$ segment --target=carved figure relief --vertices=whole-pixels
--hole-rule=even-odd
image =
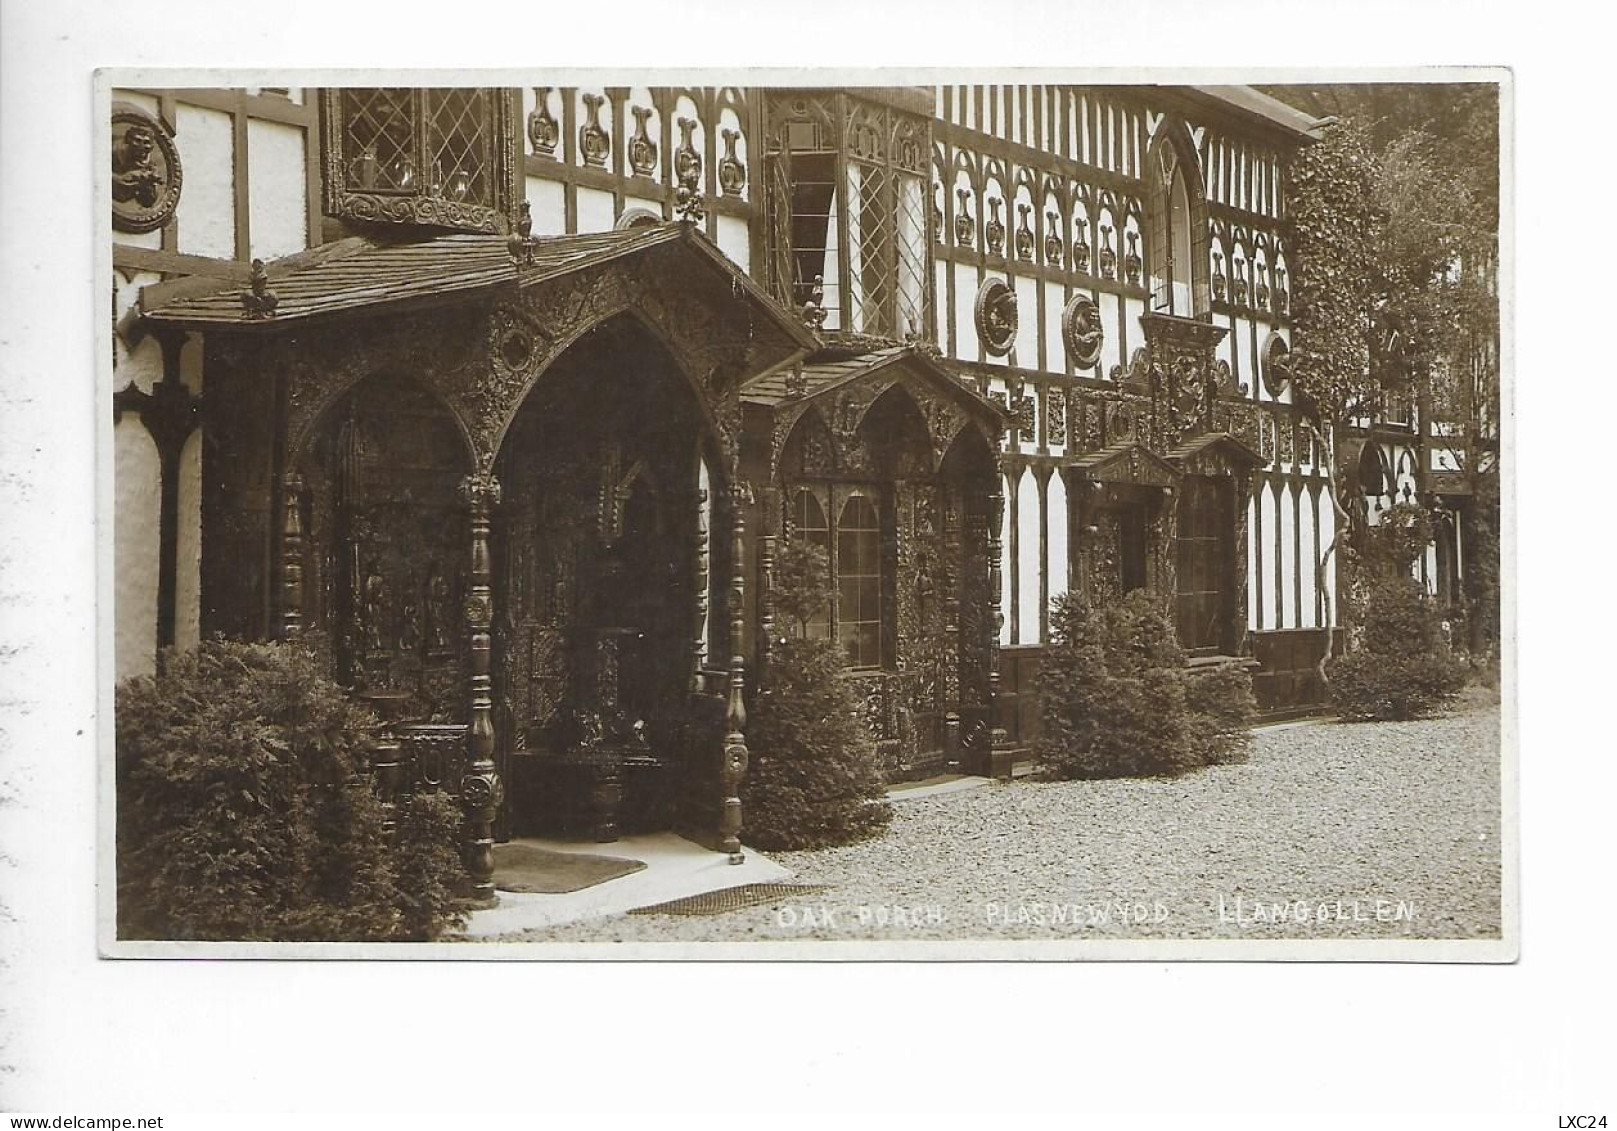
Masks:
[[[977,333],[987,352],[994,356],[1003,356],[1009,352],[1015,340],[1019,322],[1017,298],[1015,291],[1002,279],[993,278],[984,282],[978,292],[975,307],[975,318]]]
[[[1077,369],[1092,369],[1099,364],[1104,341],[1104,329],[1099,309],[1091,297],[1083,293],[1074,296],[1063,311],[1062,320],[1063,339],[1069,360]]]
[[[183,177],[178,149],[170,133],[158,119],[135,106],[119,103],[112,110],[112,220],[116,230],[134,233],[148,232],[160,228],[172,218],[180,198]]]

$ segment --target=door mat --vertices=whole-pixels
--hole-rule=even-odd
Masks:
[[[812,894],[828,890],[828,885],[765,883],[754,883],[700,894],[631,910],[628,915],[708,916],[753,906],[768,904],[788,898]]]
[[[529,844],[514,842],[494,846],[494,885],[497,890],[516,893],[560,894],[579,891],[645,869],[646,864],[638,860],[590,854],[553,851]]]

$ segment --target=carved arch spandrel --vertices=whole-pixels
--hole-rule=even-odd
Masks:
[[[363,379],[389,370],[410,375],[446,401],[484,473],[492,469],[503,438],[526,398],[552,364],[584,335],[616,316],[631,316],[665,348],[693,389],[707,430],[732,452],[740,437],[739,380],[745,373],[752,328],[730,309],[717,308],[687,288],[667,288],[655,264],[601,267],[540,286],[465,303],[446,310],[352,322],[267,343],[256,350],[266,379],[284,375],[288,384],[287,444],[294,460],[302,452],[321,413]]]

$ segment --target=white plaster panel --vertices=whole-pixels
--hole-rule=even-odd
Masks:
[[[1043,329],[1045,356],[1044,369],[1051,372],[1064,373],[1068,371],[1068,363],[1061,331],[1061,320],[1065,302],[1064,288],[1060,283],[1046,282],[1044,286],[1045,292],[1045,304]]]
[[[1038,280],[1022,277],[1014,279],[1014,287],[1018,303],[1018,329],[1011,353],[1007,359],[1007,363],[1031,369],[1038,368],[1038,342],[1040,329],[1038,319]]]
[[[176,214],[178,248],[181,253],[227,259],[236,257],[232,116],[224,112],[180,103],[177,110],[176,139],[186,175]]]
[[[577,208],[577,231],[581,233],[606,231],[612,229],[616,221],[615,202],[612,194],[601,190],[579,187],[576,194]]]
[[[1249,630],[1256,631],[1262,627],[1261,612],[1257,597],[1257,581],[1261,564],[1261,549],[1257,540],[1257,519],[1259,504],[1255,496],[1247,505],[1247,522],[1246,527],[1247,549],[1246,567],[1247,603],[1247,622]]]
[[[750,266],[750,237],[747,223],[743,218],[721,214],[717,220],[717,244],[727,257],[745,272]]]
[[[115,672],[118,679],[153,673],[155,665],[160,475],[158,453],[145,427],[134,414],[126,414],[114,425],[114,622]]]
[[[269,259],[301,251],[308,246],[305,131],[297,126],[250,118],[248,125],[249,230],[252,256]]]
[[[182,450],[178,470],[178,508],[175,601],[176,614],[175,645],[181,649],[195,647],[200,639],[200,590],[202,435],[195,430],[188,438]]]
[[[974,307],[978,286],[978,269],[974,266],[962,263],[955,263],[955,329],[957,341],[955,355],[959,360],[976,361],[982,350],[975,330]]]
[[[1280,500],[1280,520],[1281,542],[1279,558],[1280,574],[1280,590],[1283,596],[1281,620],[1277,628],[1296,628],[1295,602],[1297,591],[1295,572],[1296,560],[1296,546],[1295,542],[1296,522],[1293,491],[1289,484],[1283,488]]]
[[[1097,292],[1096,298],[1104,330],[1101,360],[1099,369],[1100,375],[1109,376],[1113,367],[1125,363],[1119,331],[1119,296],[1106,292]]]
[[[1261,599],[1256,596],[1256,584],[1254,590],[1257,607],[1257,616],[1254,628],[1258,630],[1277,627],[1273,622],[1274,596],[1278,573],[1278,565],[1275,550],[1275,533],[1278,520],[1274,492],[1267,483],[1260,483],[1258,490],[1259,513],[1261,529],[1258,533],[1253,557],[1254,567],[1263,579]]]
[[[933,308],[935,325],[936,341],[940,348],[948,350],[948,331],[950,310],[948,303],[948,292],[947,285],[949,266],[947,262],[940,259],[934,263],[935,297]]]
[[[1018,552],[1016,564],[1019,593],[1018,616],[1018,644],[1031,644],[1040,642],[1039,589],[1041,561],[1039,536],[1040,516],[1040,501],[1037,483],[1031,468],[1025,468],[1019,482],[1017,513]]]
[[[1064,480],[1059,472],[1053,472],[1046,487],[1046,518],[1048,537],[1047,573],[1049,594],[1052,601],[1068,589],[1069,566],[1068,543],[1068,508]]]
[[[1301,490],[1301,552],[1300,587],[1302,614],[1302,627],[1319,628],[1316,607],[1317,575],[1317,558],[1315,552],[1315,534],[1317,526],[1317,502],[1312,491],[1305,489]]]
[[[140,390],[149,392],[152,386],[162,375],[162,355],[157,343],[150,335],[142,336],[133,349],[127,348],[121,336],[114,334],[114,351],[113,360],[115,388],[122,388],[133,382]],[[154,273],[137,273],[132,281],[126,280],[121,272],[113,271],[115,322],[125,320],[130,308],[138,303],[141,287],[160,282],[161,276]]]
[[[563,183],[529,175],[526,179],[526,195],[536,235],[557,235],[566,233],[565,214],[565,193]]]

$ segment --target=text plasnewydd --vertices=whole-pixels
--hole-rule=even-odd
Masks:
[[[1159,901],[1088,903],[1031,901],[1015,902],[992,901],[962,909],[936,904],[788,904],[775,909],[775,923],[778,928],[823,931],[880,929],[922,931],[965,922],[991,930],[1018,928],[1048,928],[1054,930],[1085,930],[1124,926],[1157,925],[1170,919],[1170,910]]]
[[[1414,901],[1382,898],[1351,898],[1297,899],[1282,901],[1263,901],[1247,899],[1239,895],[1229,896],[1219,895],[1215,908],[1218,922],[1245,928],[1296,925],[1329,928],[1337,924],[1396,923],[1415,922],[1420,916]]]

